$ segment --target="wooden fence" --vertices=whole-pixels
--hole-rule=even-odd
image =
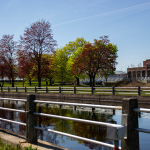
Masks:
[[[76,94],[83,94],[106,95],[123,95],[146,96],[150,96],[150,87],[142,87],[138,86],[140,87],[1,87],[1,92],[23,92],[46,93],[59,93]]]

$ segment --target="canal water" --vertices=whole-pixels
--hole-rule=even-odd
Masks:
[[[37,125],[45,128],[63,132],[83,137],[103,142],[111,144],[114,142],[106,138],[106,127],[100,126],[81,123],[77,122],[58,119],[47,117],[37,117]],[[50,103],[47,107],[42,105],[37,104],[37,110],[35,111],[39,112],[63,116],[78,118],[89,120],[93,120],[98,121],[111,123],[116,124],[121,124],[121,117],[122,111],[120,110],[116,110],[114,116],[112,110],[106,109],[96,109],[93,114],[91,108],[85,107],[79,107],[75,110],[68,106],[63,106],[60,110],[59,106],[55,105],[50,105]],[[111,148],[105,147],[91,143],[64,136],[52,133],[45,131],[38,130],[38,138],[45,141],[74,150],[80,149],[85,150],[112,150]],[[0,111],[0,117],[8,119],[26,123],[25,113],[12,112],[1,110]],[[20,134],[25,135],[26,133],[26,129],[24,126],[12,123],[1,121],[0,122],[0,128],[3,128]],[[150,140],[150,134],[140,132],[139,135],[139,140],[140,148],[141,150],[145,150],[149,149],[150,145],[149,138]],[[150,128],[150,114],[148,113],[141,113],[141,118],[139,118],[139,128],[143,128],[148,129]],[[1,103],[1,107],[4,107],[17,109],[24,110],[26,105],[22,102],[15,103],[13,102],[3,102],[5,103]],[[120,146],[121,145],[121,141],[119,141]]]

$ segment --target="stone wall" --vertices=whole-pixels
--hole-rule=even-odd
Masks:
[[[19,93],[11,92],[2,92],[4,93],[0,93],[0,97],[11,98],[25,99],[27,98],[27,94],[35,94],[37,100],[54,101],[68,102],[77,103],[97,104],[104,105],[117,105],[121,106],[122,104],[122,99],[125,98],[137,98],[139,104],[146,108],[150,108],[150,97],[148,96],[142,97],[144,96],[133,96],[115,95],[101,95],[83,94],[61,94],[43,93],[31,93],[17,92]]]

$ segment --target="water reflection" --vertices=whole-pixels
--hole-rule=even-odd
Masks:
[[[65,120],[39,116],[37,121],[39,126],[45,127],[46,128],[50,128],[59,131],[75,135],[91,139],[104,142],[106,143],[113,144],[113,142],[107,139],[106,138],[106,127],[99,126],[88,124],[72,121]],[[60,109],[55,107],[51,108],[44,107],[38,106],[37,109],[38,113],[39,112],[50,114],[65,116],[70,117],[79,118],[89,120],[101,121],[102,122],[117,123],[112,118],[113,115],[108,115],[104,114],[94,113],[86,111],[77,111],[79,110],[74,111],[69,109]],[[91,149],[102,149],[102,147],[98,145],[90,143],[84,141],[80,141],[76,139],[72,138],[66,138],[66,139],[74,141],[78,141],[79,144],[83,144]],[[40,131],[39,138],[43,140],[44,135],[42,132],[44,131]],[[62,142],[66,142],[68,141],[64,141]],[[62,136],[61,136],[59,137],[64,137]]]
[[[21,113],[15,112],[10,111],[0,110],[0,117],[3,118],[15,121],[26,123],[26,120],[25,113]],[[11,131],[24,135],[26,134],[26,127],[21,125],[16,124],[4,121],[0,121],[0,128],[6,129],[10,131]],[[0,106],[2,107],[16,109],[25,109],[25,105],[20,103],[21,104],[17,104],[16,106],[16,102],[6,102],[2,101]]]
[[[108,140],[106,137],[106,127],[101,126],[82,123],[78,122],[59,119],[47,117],[39,116],[37,118],[37,125],[48,129],[54,129],[54,130],[63,132],[83,137],[95,140],[100,141],[111,144],[113,144],[113,141]],[[98,113],[94,113],[90,111],[83,111],[68,109],[61,109],[53,105],[46,106],[40,105],[38,103],[36,110],[37,112],[57,115],[71,117],[84,119],[88,120],[92,120],[104,122],[114,123],[116,124],[117,122],[113,120],[113,115],[111,114]],[[68,138],[68,137],[63,140],[63,136],[45,131],[37,130],[37,134],[39,139],[55,144],[65,143],[71,141],[76,141],[80,144],[81,144],[90,149],[95,149],[100,150],[105,149],[109,150],[112,148],[105,148],[101,146],[91,143],[83,141],[78,140],[73,138]],[[0,117],[12,120],[23,122],[25,123],[26,121],[25,113],[20,113],[1,110],[0,111]],[[26,130],[25,126],[20,125],[12,123],[1,121],[0,122],[0,127],[20,134],[25,135]],[[1,102],[1,107],[13,108],[16,109],[25,109],[25,104],[22,102],[18,102],[18,105],[14,102],[7,103]]]

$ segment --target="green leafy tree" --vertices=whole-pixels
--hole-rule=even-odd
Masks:
[[[77,47],[79,48],[75,51],[73,53],[69,58],[67,64],[67,72],[70,74],[72,74],[72,66],[75,60],[75,58],[76,58],[82,53],[83,49],[81,47]],[[81,74],[75,74],[74,77],[75,77],[77,81],[77,85],[79,85],[79,79],[81,76]]]
[[[88,75],[90,79],[90,86],[95,86],[95,77],[97,74],[104,75],[110,71],[115,71],[115,65],[117,64],[116,59],[117,56],[116,55],[117,49],[114,49],[114,47],[109,41],[107,36],[103,36],[105,37],[100,37],[100,40],[94,40],[94,44],[86,44],[83,48],[83,52],[76,58],[74,63],[72,66],[72,72],[74,75],[78,74],[82,74],[84,73]]]
[[[75,41],[71,41],[67,44],[65,45],[64,49],[65,49],[67,54],[68,54],[67,70],[68,75],[70,75],[71,77],[72,73],[72,65],[74,62],[75,58],[79,56],[82,52],[82,48],[88,43],[90,42],[88,41],[86,41],[82,36],[81,38],[77,38]],[[76,77],[75,78],[77,82],[77,85],[79,85],[79,78],[82,76],[79,74],[77,74],[72,77]]]
[[[89,42],[85,40],[84,39],[82,36],[81,38],[77,38],[75,41],[71,41],[63,47],[58,49],[56,49],[55,54],[56,54],[56,58],[55,61],[56,59],[57,69],[57,76],[60,81],[61,79],[61,82],[69,82],[74,80],[74,76],[77,80],[78,86],[79,84],[79,75],[73,76],[72,75],[72,67],[71,69],[73,62],[74,64],[74,60],[79,54],[80,56],[81,50],[82,52],[82,47],[85,47],[83,46]]]
[[[46,79],[46,82],[48,78],[50,82],[49,81],[49,85],[52,85],[52,80],[54,77],[55,75],[56,77],[57,72],[56,68],[55,55],[51,54],[52,55],[46,54],[45,53],[42,57],[43,61],[42,70],[42,77]]]
[[[116,72],[114,72],[116,68],[115,67],[116,63],[117,65],[116,59],[118,56],[117,54],[118,50],[117,45],[110,43],[109,42],[108,37],[106,36],[102,37],[101,35],[100,39],[102,40],[96,40],[95,38],[94,42],[95,46],[101,54],[102,56],[106,57],[107,57],[108,60],[106,61],[109,63],[105,63],[104,62],[103,67],[100,67],[100,71],[99,75],[104,76],[106,80],[107,83],[107,77],[110,75],[112,75]],[[104,48],[107,54],[104,54],[102,55],[103,51]]]
[[[68,74],[67,73],[67,66],[68,56],[64,48],[59,48],[61,49],[56,49],[55,52],[55,62],[57,70],[57,76],[58,80],[62,82],[63,84],[66,80],[67,81]]]
[[[90,42],[88,41],[86,41],[82,36],[81,38],[77,38],[75,41],[71,41],[63,47],[68,55],[69,56],[71,56],[80,46],[81,48],[84,47],[85,44],[86,46],[86,44]]]

